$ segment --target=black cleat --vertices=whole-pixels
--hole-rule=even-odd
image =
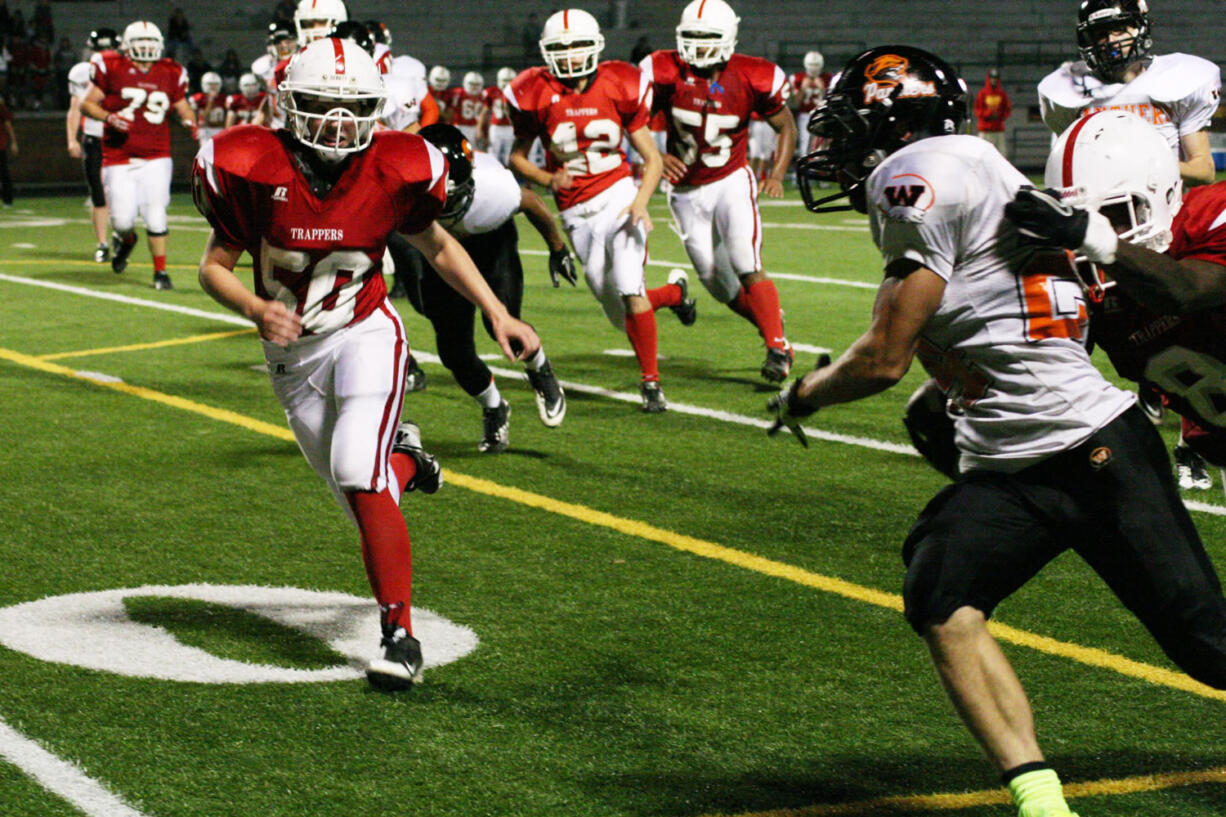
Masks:
[[[94,257],[95,263],[105,263],[109,261],[111,257],[111,250],[107,243],[99,243],[95,250]]]
[[[658,381],[643,381],[640,386],[640,390],[642,401],[642,411],[646,413],[662,413],[667,411],[668,405]]]
[[[130,242],[125,242],[121,236],[117,233],[112,233],[112,255],[110,260],[113,272],[117,273],[121,273],[125,270],[128,263],[128,259],[136,244],[135,235]]]
[[[478,446],[478,450],[483,453],[497,453],[507,449],[509,442],[509,421],[510,407],[504,399],[497,407],[483,410],[483,437]]]
[[[421,391],[426,388],[426,373],[422,369],[414,357],[410,355],[408,366],[406,371],[405,382],[405,386],[406,392],[412,392]]]
[[[367,680],[374,689],[387,692],[404,691],[423,681],[423,660],[420,642],[402,627],[398,627],[390,635],[385,634],[380,642],[385,652],[382,657],[371,660],[366,669]]]
[[[678,318],[682,326],[692,326],[696,320],[696,299],[689,296],[688,291],[688,275],[683,269],[675,268],[669,272],[668,284],[674,284],[680,287],[682,295],[680,305],[669,307]]]
[[[794,351],[790,345],[782,349],[768,348],[766,358],[761,369],[761,376],[768,381],[777,383],[785,380],[789,374],[794,358]]]
[[[527,378],[534,392],[540,418],[544,425],[551,428],[559,426],[562,422],[566,411],[565,395],[553,371],[550,363],[546,361],[544,365],[535,371],[531,370],[526,371]]]
[[[405,493],[417,490],[427,494],[434,494],[444,483],[441,468],[435,456],[423,450],[419,427],[410,420],[399,423],[392,448],[393,453],[404,453],[416,463],[416,473],[404,488]]]
[[[1152,386],[1140,385],[1138,389],[1138,403],[1154,425],[1161,426],[1164,420],[1166,411],[1165,401],[1162,392]]]
[[[1177,480],[1180,488],[1187,490],[1209,490],[1212,486],[1212,478],[1206,462],[1196,451],[1185,445],[1175,445],[1174,456]]]
[[[163,271],[154,272],[153,281],[153,288],[157,290],[173,290],[173,284],[168,274]]]

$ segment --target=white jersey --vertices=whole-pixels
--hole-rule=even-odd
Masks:
[[[251,66],[251,72],[263,82],[265,88],[268,88],[273,79],[277,62],[270,54],[266,53],[252,62]]]
[[[402,130],[421,121],[421,101],[429,91],[424,65],[419,60],[403,54],[391,60],[391,70],[382,76],[388,95],[381,120],[382,124],[391,129]]]
[[[440,223],[457,238],[491,232],[499,228],[521,209],[522,191],[513,173],[505,167],[493,156],[484,152],[473,152],[473,172],[474,194],[469,208],[457,223],[449,223],[441,219]]]
[[[275,129],[287,126],[283,108],[277,103],[276,84],[276,68],[280,61],[267,53],[253,61],[251,68],[252,72],[262,81],[267,94],[265,105],[267,106],[268,116],[264,124]]]
[[[70,71],[67,78],[69,95],[79,100],[83,100],[88,94],[91,84],[90,62],[86,61],[75,64]],[[102,138],[104,130],[103,122],[81,114],[81,129],[86,136]]]
[[[1067,63],[1043,79],[1037,86],[1043,120],[1054,133],[1059,134],[1080,117],[1104,110],[1126,110],[1153,124],[1166,139],[1178,156],[1180,137],[1206,129],[1219,105],[1221,78],[1220,69],[1212,62],[1192,55],[1175,53],[1154,57],[1148,68],[1130,82],[1106,84],[1090,73],[1084,61]]]
[[[954,417],[962,470],[979,469],[1014,472],[1079,444],[1132,406],[1135,396],[1108,383],[1093,364],[1082,342],[1089,318],[1082,290],[1064,252],[1040,251],[1020,241],[1015,229],[1003,222],[1004,207],[1028,181],[988,143],[974,136],[954,135],[924,138],[893,153],[872,174],[867,181],[871,232],[886,264],[905,257],[931,270],[948,282],[940,305],[922,333],[917,355],[961,413]]]

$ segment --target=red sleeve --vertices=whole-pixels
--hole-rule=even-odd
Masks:
[[[764,119],[774,115],[786,106],[791,90],[791,84],[778,66],[764,59],[754,59],[750,68],[751,85],[754,90],[755,103],[753,110],[761,115]]]
[[[509,85],[504,93],[504,98],[507,103],[507,112],[512,124],[516,139],[530,140],[540,136],[541,123],[535,113],[535,102],[537,94],[537,87],[540,82],[539,71],[544,69],[531,69],[522,73]]]
[[[606,63],[607,68],[613,75],[615,92],[613,101],[619,115],[625,133],[630,134],[646,126],[650,119],[653,95],[651,84],[637,66],[618,61]]]
[[[193,164],[192,189],[194,204],[216,233],[218,240],[230,247],[250,250],[258,245],[262,234],[258,222],[268,199],[267,185],[252,182],[253,171],[268,163],[269,151],[274,149],[277,137],[269,130],[252,126],[239,126],[222,133],[202,145]]]
[[[1193,188],[1186,194],[1182,208],[1176,217],[1172,226],[1173,241],[1167,253],[1178,259],[1192,258],[1226,266],[1226,181],[1205,186]]]
[[[447,163],[441,152],[433,145],[417,135],[396,131],[389,131],[376,135],[380,176],[397,212],[396,232],[414,234],[425,230],[440,214],[446,198]]]

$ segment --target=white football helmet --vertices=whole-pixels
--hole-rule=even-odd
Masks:
[[[676,31],[677,49],[683,61],[693,67],[702,68],[718,65],[730,59],[736,46],[739,18],[724,0],[693,0],[684,9]]]
[[[300,0],[294,14],[294,22],[299,46],[305,46],[314,41],[326,37],[336,24],[348,20],[347,8],[342,0]]]
[[[161,59],[164,48],[164,40],[159,28],[150,21],[138,21],[130,24],[125,28],[121,41],[120,50],[131,59],[138,62],[156,62]]]
[[[512,68],[508,67],[504,67],[499,69],[496,75],[496,83],[499,90],[506,87],[516,78],[517,72]]]
[[[278,100],[284,107],[294,136],[303,143],[312,147],[324,161],[334,162],[369,147],[387,95],[380,72],[372,57],[353,41],[327,38],[313,42],[297,53],[287,66],[284,81],[278,85]]]
[[[815,78],[820,76],[824,67],[824,56],[818,51],[814,50],[806,53],[803,59],[803,67],[807,76]]]
[[[473,95],[479,95],[484,88],[484,77],[479,73],[470,71],[465,74],[462,81],[462,86],[466,93]]]
[[[541,54],[551,73],[556,77],[562,79],[583,77],[594,72],[606,42],[597,21],[590,13],[579,9],[567,9],[555,13],[546,20],[539,43]]]
[[[1161,252],[1168,248],[1172,240],[1171,225],[1182,203],[1182,183],[1177,159],[1166,139],[1152,126],[1134,114],[1116,109],[1094,113],[1075,122],[1059,137],[1046,163],[1045,185],[1060,191],[1062,201],[1091,210],[1102,212],[1118,225],[1127,217],[1129,227],[1120,234],[1120,239]]]
[[[201,79],[201,88],[203,92],[209,95],[215,95],[221,92],[222,84],[222,79],[218,73],[211,71],[204,73]]]
[[[441,65],[436,65],[430,69],[428,76],[428,83],[432,91],[441,91],[446,90],[450,83],[451,75],[450,70]]]
[[[245,73],[239,78],[238,86],[241,93],[248,98],[256,96],[260,90],[260,84],[256,76],[252,73]]]

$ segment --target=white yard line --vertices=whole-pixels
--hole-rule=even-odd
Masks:
[[[0,755],[47,790],[62,798],[89,817],[145,817],[142,813],[84,773],[79,767],[50,753],[38,743],[22,735],[0,720]]]
[[[237,325],[250,326],[249,322],[237,315],[199,310],[55,283],[4,274],[0,274],[0,281],[44,287],[74,294],[189,315]],[[920,456],[911,446],[852,435],[839,434],[805,426],[806,433],[812,438],[909,456]],[[670,401],[669,410],[674,413],[691,415],[733,424],[765,429],[771,426],[771,420]],[[560,381],[565,389],[608,399],[637,404],[642,399],[637,392],[621,392],[572,381]],[[1226,506],[1185,499],[1185,505],[1191,510],[1226,517]],[[523,379],[524,371],[491,366],[491,372],[505,377]],[[440,363],[439,357],[431,353],[415,352],[414,356],[425,362]]]

